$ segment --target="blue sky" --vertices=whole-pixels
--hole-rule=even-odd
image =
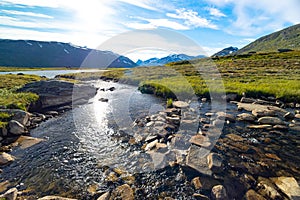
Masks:
[[[94,48],[98,47],[101,43],[121,33],[132,30],[141,29],[149,29],[164,28],[184,35],[197,42],[206,52],[209,55],[229,46],[235,46],[240,48],[252,41],[262,36],[294,24],[300,23],[300,0],[233,0],[157,0],[88,0],[84,1],[58,0],[0,0],[0,38],[13,39],[31,39],[36,40],[70,42],[74,44]],[[143,59],[155,56],[159,57],[165,55],[148,51],[147,53],[136,55],[131,55],[132,60],[136,60],[139,56]]]

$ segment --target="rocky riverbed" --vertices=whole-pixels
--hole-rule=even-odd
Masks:
[[[202,199],[295,199],[300,198],[299,182],[300,178],[300,159],[298,154],[300,145],[300,121],[299,104],[285,104],[272,99],[262,100],[247,98],[243,98],[239,101],[232,101],[227,104],[226,112],[212,109],[211,104],[204,99],[196,102],[188,102],[174,101],[171,108],[163,109],[151,114],[143,114],[135,119],[133,123],[128,127],[117,129],[109,136],[126,150],[132,161],[130,167],[119,166],[111,166],[103,161],[99,162],[97,167],[101,171],[102,181],[88,184],[85,196],[77,195],[68,195],[68,197],[83,199]],[[29,119],[30,124],[38,123],[59,113],[54,111],[42,114],[31,114],[18,111],[22,113],[13,116],[25,116],[20,119],[15,118],[12,124],[21,124],[26,127]],[[2,181],[0,185],[4,196],[13,199],[36,199],[34,195],[30,195],[30,191],[19,192],[14,188],[7,191],[10,187],[8,181]],[[0,162],[7,161],[6,165],[14,161],[14,157],[2,152]],[[114,93],[118,88],[108,87],[97,90],[103,93]],[[104,104],[110,103],[111,99],[106,97],[102,97],[98,100]],[[48,196],[40,199],[64,199],[59,197]],[[29,140],[23,136],[18,144],[22,145],[22,141]],[[9,128],[10,134],[16,133],[15,129]],[[23,147],[28,147],[28,142],[23,143]]]

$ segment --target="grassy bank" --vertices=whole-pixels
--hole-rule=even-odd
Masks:
[[[67,77],[69,78],[87,79],[90,77],[95,78],[106,77],[118,80],[125,83],[139,85],[139,89],[143,92],[147,93],[151,93],[168,98],[173,98],[177,95],[187,95],[194,93],[199,96],[204,96],[209,97],[209,92],[219,93],[221,88],[215,85],[220,75],[227,93],[234,93],[240,95],[245,94],[250,97],[272,96],[284,101],[295,102],[300,102],[300,51],[293,52],[257,54],[232,56],[209,59],[200,59],[189,62],[185,61],[175,63],[171,63],[165,66],[151,67],[140,67],[126,70],[124,69],[119,70],[113,69],[109,71],[97,74],[94,73],[90,74],[86,73],[76,74]],[[213,71],[211,66],[216,66],[220,74]],[[207,85],[216,86],[209,89]]]
[[[50,70],[76,70],[80,68],[59,67],[55,67],[57,68],[53,67],[49,68],[45,67],[46,68],[30,67],[12,67],[0,66],[0,72],[6,72],[23,71],[35,71],[39,70],[37,71]]]
[[[31,93],[22,93],[16,92],[17,89],[21,87],[27,83],[41,80],[43,79],[39,76],[33,75],[18,75],[9,74],[5,75],[0,75],[0,106],[3,108],[16,108],[24,110],[26,110],[26,108],[30,103],[35,101],[38,99],[38,95]]]

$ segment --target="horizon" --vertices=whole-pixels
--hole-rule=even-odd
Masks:
[[[219,1],[217,0],[205,0],[200,2],[195,0],[187,2],[173,0],[166,2],[159,0],[152,1],[146,0],[137,1],[121,0],[104,1],[92,0],[88,3],[78,2],[73,2],[69,0],[61,1],[55,0],[50,2],[46,1],[29,0],[25,1],[17,0],[2,0],[0,3],[0,38],[6,39],[23,40],[51,41],[69,43],[77,46],[86,47],[93,49],[97,49],[102,43],[115,36],[122,33],[134,30],[165,29],[179,33],[196,42],[204,51],[209,56],[229,46],[241,48],[255,40],[263,36],[296,24],[300,23],[300,13],[297,11],[300,6],[300,2],[296,0],[289,0],[275,4],[272,0],[255,1],[244,0],[237,2],[230,0]],[[156,57],[161,58],[173,53],[156,49],[148,50],[141,50],[124,55],[136,62],[138,59],[145,60]],[[203,52],[199,52],[189,56],[201,55]],[[105,51],[112,51],[109,49],[98,49]]]

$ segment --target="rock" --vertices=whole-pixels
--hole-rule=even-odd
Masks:
[[[265,200],[265,198],[257,193],[253,190],[251,189],[252,190],[248,190],[245,196],[245,200]]]
[[[123,184],[125,185],[118,186],[111,194],[111,195],[109,199],[112,200],[118,199],[123,200],[134,200],[134,195],[133,191],[128,184]]]
[[[7,113],[13,116],[12,117],[11,119],[17,121],[23,125],[27,125],[25,124],[27,123],[29,119],[31,114],[25,111],[17,109],[0,109],[0,113],[2,112]]]
[[[198,190],[202,188],[202,184],[200,180],[200,177],[196,177],[194,178],[193,178],[191,182],[195,189]]]
[[[95,96],[97,90],[94,86],[82,84],[75,84],[70,82],[55,80],[51,80],[47,81],[43,81],[33,82],[27,84],[17,91],[22,92],[30,92],[35,93],[39,95],[39,100],[35,103],[30,106],[29,110],[32,111],[38,111],[36,112],[51,110],[56,110],[63,106],[75,104],[77,102],[76,106],[80,103],[87,103],[89,99]]]
[[[194,193],[193,196],[196,200],[210,200],[207,196],[200,194]]]
[[[109,200],[110,196],[110,192],[107,192],[101,195],[101,196],[96,199],[98,200]]]
[[[222,164],[223,160],[218,154],[214,153],[210,153],[207,157],[208,167],[214,172],[220,172],[222,169]]]
[[[287,110],[274,106],[263,105],[257,104],[240,103],[237,103],[238,107],[238,110],[245,110],[251,112],[254,110],[264,110],[268,111],[272,110],[276,112],[276,115],[283,116],[288,112]]]
[[[230,122],[234,123],[235,122],[235,118],[234,115],[223,112],[218,112],[216,113],[217,115],[217,119],[224,120],[228,120]]]
[[[107,102],[110,101],[106,98],[99,98],[98,101],[105,102]]]
[[[252,129],[269,129],[273,127],[272,125],[250,125],[248,126],[247,127],[247,128]]]
[[[266,153],[265,156],[272,159],[276,160],[281,161],[281,160],[276,154]]]
[[[43,139],[30,137],[28,136],[20,136],[15,143],[19,146],[20,146],[21,149],[25,149],[37,144],[43,141],[46,141]]]
[[[273,129],[287,130],[289,129],[289,127],[284,125],[276,125],[272,127],[274,128]]]
[[[56,111],[49,111],[45,113],[45,114],[53,116],[57,116],[59,113]]]
[[[0,153],[0,165],[5,165],[9,163],[14,161],[15,160],[14,157],[7,153],[3,152],[4,153]]]
[[[244,137],[243,139],[242,137],[235,134],[228,134],[225,136],[233,141],[238,142],[244,141]]]
[[[18,192],[17,188],[12,188],[6,192],[2,195],[1,194],[0,199],[2,199],[2,198],[6,200],[16,200],[17,198]]]
[[[117,88],[113,87],[109,87],[111,88],[106,89],[106,91],[113,91]]]
[[[226,190],[223,185],[217,185],[213,187],[211,193],[212,199],[215,200],[227,200],[228,198]]]
[[[7,189],[10,185],[10,182],[8,181],[3,181],[5,182],[1,182],[0,185],[0,193],[1,193],[7,190]]]
[[[212,173],[208,166],[206,154],[207,152],[208,151],[203,148],[199,147],[195,145],[191,145],[187,156],[186,165],[201,173],[205,175],[209,175],[209,177]]]
[[[75,200],[77,199],[66,198],[58,196],[46,196],[38,199],[39,200]]]
[[[282,199],[281,196],[275,188],[275,186],[269,179],[261,177],[259,177],[258,180],[258,192],[263,196],[266,198],[277,199]]]
[[[13,120],[12,119],[9,123],[9,132],[15,135],[21,135],[25,132],[25,128],[20,122]]]
[[[166,117],[166,120],[171,123],[174,124],[178,125],[179,123],[180,125],[180,117],[178,116],[174,117]]]
[[[7,128],[6,127],[2,127],[1,129],[0,127],[0,136],[6,137],[7,135]]]
[[[179,101],[175,101],[172,103],[173,107],[183,109],[181,108],[185,108],[189,107],[189,104],[187,102]]]
[[[191,137],[190,141],[189,142],[196,145],[204,147],[210,147],[211,145],[209,138],[205,136],[197,134],[197,135]]]
[[[236,94],[230,93],[232,94],[226,94],[226,101],[233,101],[237,100],[238,95]]]
[[[277,125],[285,125],[285,123],[280,119],[276,117],[262,117],[258,119],[258,123],[262,124]]]
[[[149,143],[145,146],[145,151],[148,151],[154,148],[158,142],[157,138],[156,140],[153,141]]]
[[[295,199],[300,197],[300,188],[295,178],[291,177],[278,177],[274,178],[271,178],[271,179],[280,190],[290,198],[292,199],[296,198]]]
[[[189,138],[184,138],[183,136],[179,137],[180,136],[176,136],[172,138],[171,141],[171,145],[173,149],[183,150],[187,150],[190,146]]]
[[[256,100],[251,98],[242,97],[240,101],[242,103],[252,103],[256,102]]]
[[[237,115],[237,120],[241,121],[245,121],[254,122],[255,121],[255,117],[251,114],[247,113],[244,113]]]
[[[252,114],[256,117],[258,118],[268,116],[276,116],[276,112],[273,110],[262,110],[254,109],[253,111],[252,109]]]
[[[300,114],[296,114],[295,117],[295,118],[299,120],[300,118]]]
[[[290,120],[294,119],[295,116],[296,115],[290,112],[288,112],[283,116],[286,120]]]

